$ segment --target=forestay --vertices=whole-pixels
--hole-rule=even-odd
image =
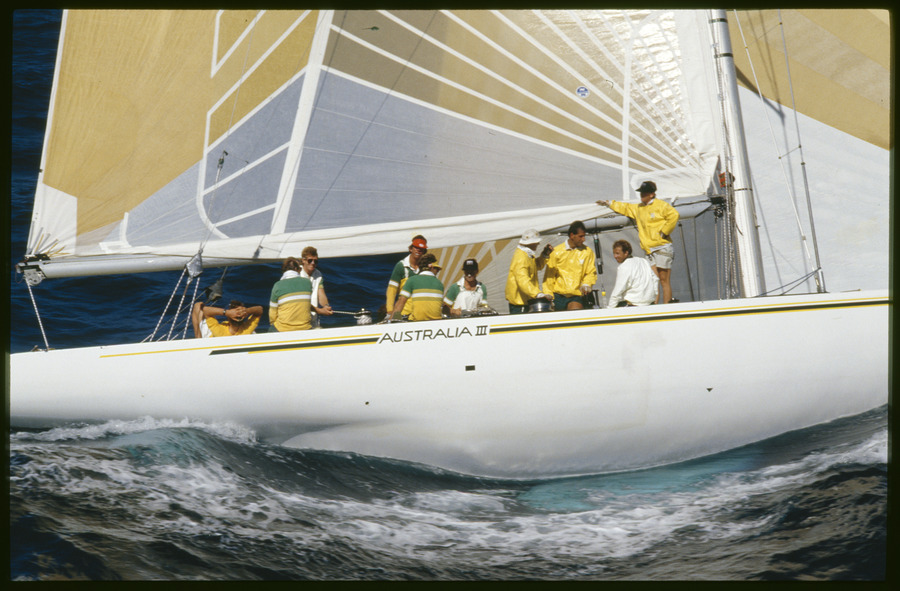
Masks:
[[[550,229],[606,212],[594,203],[598,197],[633,199],[635,182],[652,177],[660,186],[659,197],[674,200],[715,192],[720,135],[705,11],[67,11],[63,21],[47,131],[27,252],[49,277],[178,268],[199,251],[208,265],[281,259],[312,243],[332,257],[402,251],[413,233],[426,233],[430,246],[441,247],[518,236],[524,228]]]

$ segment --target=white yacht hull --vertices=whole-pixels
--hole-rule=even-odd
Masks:
[[[594,473],[644,468],[719,452],[793,430],[874,409],[888,402],[888,329],[890,302],[887,291],[758,298],[609,310],[590,310],[359,326],[312,331],[19,353],[10,356],[10,422],[12,427],[46,427],[73,421],[129,420],[146,416],[236,422],[255,429],[261,439],[296,447],[346,451],[419,462],[469,474],[517,478]]]

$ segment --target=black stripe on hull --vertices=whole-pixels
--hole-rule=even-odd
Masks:
[[[319,341],[315,341],[304,343],[288,343],[276,345],[267,345],[263,346],[234,348],[213,350],[208,354],[213,355],[237,353],[249,353],[266,352],[298,349],[327,347],[360,344],[375,344],[378,340],[377,336],[369,338],[354,338],[341,340]]]
[[[616,317],[567,322],[557,322],[524,326],[492,327],[490,333],[494,334],[506,332],[518,332],[556,328],[581,327],[604,325],[624,324],[698,318],[704,318],[786,312],[791,311],[803,311],[820,310],[838,308],[863,307],[888,304],[890,300],[876,300],[872,301],[848,302],[833,302],[817,304],[776,306],[757,309],[712,310],[678,314],[655,314],[651,316],[639,317]]]

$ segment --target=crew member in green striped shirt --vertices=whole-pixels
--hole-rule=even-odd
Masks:
[[[311,328],[311,298],[313,286],[310,278],[299,275],[302,268],[301,262],[292,256],[284,261],[282,268],[283,274],[280,280],[273,285],[269,305],[269,315],[270,327],[279,332],[298,330],[306,330]]]
[[[432,253],[425,253],[419,260],[419,273],[409,277],[401,289],[391,319],[397,318],[403,310],[408,299],[411,305],[411,309],[408,319],[412,321],[439,319],[443,317],[441,312],[444,287],[442,283],[436,276],[442,268]]]

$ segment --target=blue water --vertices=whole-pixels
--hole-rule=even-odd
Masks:
[[[292,450],[259,442],[253,432],[235,424],[147,419],[12,433],[9,440],[10,572],[12,580],[857,580],[881,580],[887,576],[888,412],[884,409],[789,434],[707,458],[645,471],[526,482],[472,478],[427,467],[348,454]],[[34,289],[51,347],[140,341],[152,331],[179,273],[50,280]],[[23,255],[47,108],[60,15],[56,10],[14,12],[10,263]],[[323,258],[330,298],[336,309],[378,308],[395,255],[357,260]],[[26,288],[11,272],[10,351],[20,351],[44,344]],[[225,295],[263,303],[279,269],[263,266],[229,270]]]

